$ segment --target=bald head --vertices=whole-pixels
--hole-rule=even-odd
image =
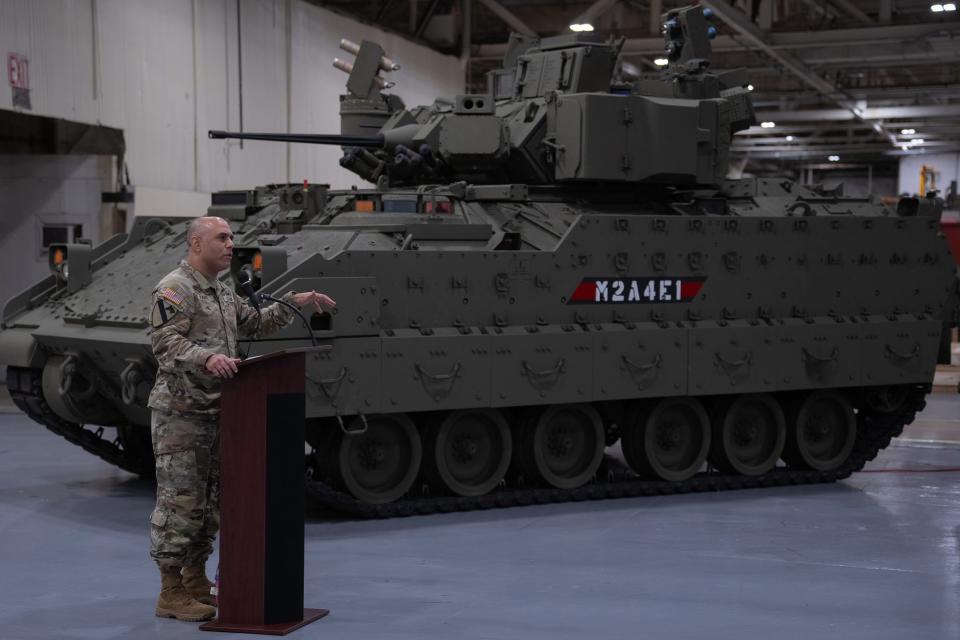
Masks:
[[[233,233],[228,223],[220,217],[207,216],[194,219],[189,225],[186,238],[188,246],[188,261],[192,266],[205,275],[212,278],[216,277],[218,273],[228,268],[232,259],[233,243]]]
[[[227,227],[229,230],[229,225],[223,218],[212,216],[206,216],[193,219],[188,228],[186,236],[186,242],[188,246],[193,246],[194,238],[201,239],[216,228]]]

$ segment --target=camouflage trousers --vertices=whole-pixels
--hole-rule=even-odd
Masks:
[[[213,551],[213,542],[219,530],[219,422],[217,416],[191,415],[153,410],[152,415],[152,440],[156,463],[157,494],[156,505],[150,518],[151,530],[151,557],[161,566],[193,566],[204,563]]]

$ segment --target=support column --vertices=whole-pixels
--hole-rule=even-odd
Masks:
[[[472,0],[461,0],[462,20],[461,49],[461,67],[463,71],[464,79],[464,93],[469,93],[470,89],[470,64],[472,40],[471,38],[472,24]]]
[[[760,28],[765,31],[770,31],[773,23],[773,4],[774,0],[760,0],[757,21]]]
[[[882,24],[890,24],[892,17],[892,0],[879,0],[879,12],[878,21]]]
[[[461,44],[461,62],[464,67],[468,65],[471,52],[471,46],[472,42],[471,38],[472,22],[472,0],[461,0],[462,23]]]
[[[649,35],[659,35],[661,27],[660,21],[660,17],[663,11],[662,0],[650,0],[649,17]]]

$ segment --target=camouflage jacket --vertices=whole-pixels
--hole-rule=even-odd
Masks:
[[[153,292],[151,311],[151,341],[153,353],[159,365],[156,381],[148,400],[149,408],[172,412],[214,414],[219,413],[220,379],[206,371],[205,362],[216,353],[238,358],[238,334],[248,337],[267,335],[285,326],[293,317],[293,312],[276,303],[262,308],[262,321],[258,321],[257,311],[221,281],[209,279],[182,260],[178,267],[159,282]],[[285,302],[292,302],[292,292],[282,297]]]

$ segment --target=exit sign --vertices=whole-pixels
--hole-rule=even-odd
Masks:
[[[31,109],[30,98],[29,65],[29,61],[26,56],[16,53],[8,53],[8,62],[7,67],[9,84],[12,90],[13,106],[26,109]]]
[[[8,53],[8,78],[10,86],[16,89],[20,89],[29,90],[29,61],[25,56],[15,53]]]

